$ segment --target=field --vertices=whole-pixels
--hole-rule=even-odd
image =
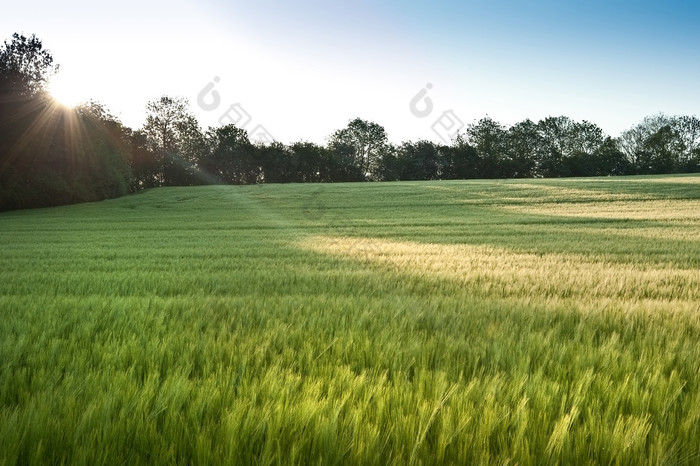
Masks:
[[[553,464],[700,464],[700,175],[691,176],[577,179],[161,188],[100,203],[0,214],[0,464],[509,464],[530,465]]]

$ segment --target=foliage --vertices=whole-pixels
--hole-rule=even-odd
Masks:
[[[360,118],[356,118],[348,123],[347,127],[337,131],[331,136],[329,145],[332,149],[341,153],[347,153],[352,157],[354,166],[356,166],[360,179],[370,178],[373,173],[376,173],[377,164],[380,159],[383,152],[388,144],[388,139],[385,129],[380,125],[376,123],[367,121]]]
[[[0,211],[92,201],[127,194],[130,176],[127,160],[124,156],[128,149],[122,137],[123,128],[120,123],[99,104],[92,102],[80,108],[70,109],[63,107],[49,97],[44,90],[47,81],[57,69],[50,53],[34,35],[29,38],[15,34],[11,43],[6,42],[0,52],[0,162]]]
[[[693,116],[681,116],[669,117],[663,114],[659,114],[654,116],[646,117],[643,121],[620,136],[619,143],[622,150],[627,156],[636,172],[642,174],[688,172],[696,172],[700,167],[700,160],[697,155],[700,150],[700,120]]]
[[[9,96],[24,97],[31,97],[44,92],[49,79],[58,71],[59,67],[53,64],[53,57],[49,50],[44,48],[41,40],[34,35],[27,37],[14,32],[11,42],[4,41],[4,47],[0,51],[0,94],[7,100]]]
[[[167,96],[163,96],[158,99],[147,104],[147,114],[143,132],[146,136],[150,149],[153,153],[158,163],[159,172],[155,177],[163,186],[176,185],[194,185],[197,172],[196,161],[204,149],[204,139],[196,119],[189,111],[187,99]]]
[[[700,120],[694,116],[652,115],[614,140],[599,127],[588,121],[577,122],[565,116],[548,117],[536,123],[527,119],[508,128],[488,116],[470,125],[448,145],[422,140],[391,144],[383,126],[357,117],[330,136],[326,146],[302,140],[291,144],[252,144],[246,131],[231,124],[202,131],[185,98],[164,95],[148,104],[145,125],[136,130],[126,127],[103,106],[95,101],[76,109],[64,109],[45,93],[46,82],[58,71],[51,54],[37,37],[14,34],[0,52],[0,211],[98,200],[152,187],[212,184],[233,184],[515,178],[545,178],[647,174],[688,173],[700,171]]]

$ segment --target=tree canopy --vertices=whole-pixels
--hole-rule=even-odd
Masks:
[[[58,65],[53,65],[53,57],[49,50],[43,48],[42,41],[34,35],[27,37],[14,32],[11,42],[5,41],[3,47],[0,51],[0,93],[7,97],[12,95],[25,97],[35,95],[44,91],[49,80],[59,69]]]
[[[47,82],[59,71],[51,53],[37,37],[14,34],[0,50],[0,210],[34,207],[98,200],[148,188],[171,185],[373,181],[590,176],[700,172],[700,120],[694,116],[651,115],[614,139],[592,122],[573,120],[565,116],[548,117],[537,122],[527,119],[508,127],[487,116],[469,125],[448,144],[422,140],[391,144],[384,126],[357,117],[330,135],[325,145],[300,140],[291,144],[251,142],[247,131],[232,124],[202,130],[184,98],[165,95],[145,104],[145,124],[139,129],[127,128],[99,102],[91,102],[72,109],[61,106],[46,93]]]
[[[81,108],[68,109],[53,101],[45,90],[48,80],[58,69],[51,54],[35,36],[27,37],[15,33],[10,43],[6,41],[0,51],[0,158],[0,210],[47,206],[98,200],[127,194],[129,185],[128,146],[122,138],[123,130],[121,124],[102,107],[94,103]]]

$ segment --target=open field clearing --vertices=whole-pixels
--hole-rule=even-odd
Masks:
[[[162,188],[100,203],[0,214],[0,464],[574,464],[700,464],[700,175],[686,176],[539,180],[421,182]]]

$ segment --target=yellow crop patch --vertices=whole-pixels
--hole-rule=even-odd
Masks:
[[[582,255],[570,254],[536,254],[489,246],[460,244],[435,244],[367,238],[315,236],[306,239],[300,244],[304,248],[388,267],[394,272],[427,279],[443,279],[455,281],[473,295],[503,298],[518,298],[540,300],[575,300],[578,304],[610,300],[631,303],[643,301],[669,305],[676,309],[697,310],[700,299],[700,271],[693,269],[677,268],[668,264],[633,264],[609,262]]]
[[[629,220],[672,221],[686,222],[691,221],[700,221],[700,200],[673,200],[657,200],[598,202],[550,202],[535,204],[501,206],[502,209],[509,212],[551,216],[576,217]]]

